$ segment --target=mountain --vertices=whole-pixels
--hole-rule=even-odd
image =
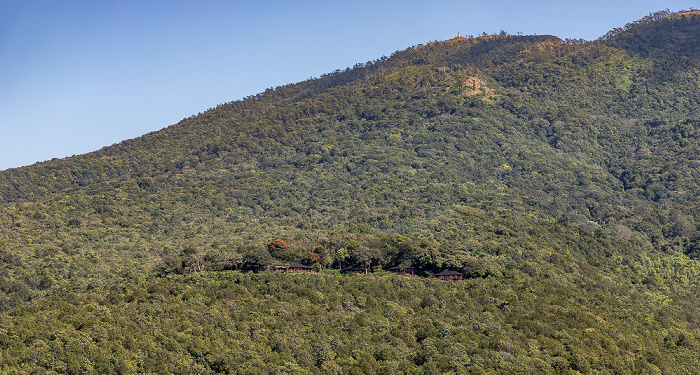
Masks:
[[[7,372],[128,373],[132,372],[271,373],[487,373],[676,373],[696,371],[700,316],[697,311],[700,237],[697,227],[700,172],[699,11],[675,13],[659,12],[610,32],[596,41],[562,40],[553,36],[495,35],[454,39],[415,46],[364,64],[218,106],[162,130],[88,154],[0,172],[0,348],[0,368]],[[252,272],[298,260],[320,271],[302,275]],[[447,268],[459,271],[467,280],[451,282],[430,279],[431,275]],[[392,266],[413,267],[420,276],[406,277],[387,273]],[[337,269],[355,266],[374,273],[346,277]]]

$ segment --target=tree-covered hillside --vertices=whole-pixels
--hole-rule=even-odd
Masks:
[[[88,154],[0,172],[0,368],[7,372],[112,373],[492,373],[687,373],[696,372],[700,317],[697,312],[699,267],[700,119],[700,11],[676,13],[659,12],[615,30],[594,41],[564,41],[552,36],[497,35],[461,38],[415,46],[377,60],[218,106],[162,130]],[[303,262],[319,271],[310,275],[251,273],[291,261]],[[428,278],[446,268],[459,271],[467,280],[450,282]],[[419,277],[390,275],[386,269],[413,266]],[[337,269],[353,267],[375,272],[371,275],[342,275]]]

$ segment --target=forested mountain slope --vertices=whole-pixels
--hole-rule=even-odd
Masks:
[[[149,372],[312,373],[481,372],[489,369],[525,373],[677,373],[697,370],[699,254],[700,132],[700,11],[676,13],[659,12],[615,30],[596,41],[565,41],[552,36],[496,35],[455,39],[415,46],[371,62],[220,105],[167,128],[87,154],[0,172],[0,326],[1,368],[6,371],[109,372]],[[396,265],[415,267],[423,277],[449,267],[463,273],[468,281],[452,283],[382,274]],[[294,259],[324,271],[313,275],[244,274]],[[348,265],[376,271],[377,275],[343,276],[332,270]]]

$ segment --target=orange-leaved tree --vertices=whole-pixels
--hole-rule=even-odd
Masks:
[[[279,258],[289,251],[289,246],[284,240],[280,239],[275,239],[266,245],[267,249],[271,255],[275,258]]]

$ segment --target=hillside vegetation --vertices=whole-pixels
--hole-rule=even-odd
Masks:
[[[694,373],[700,366],[700,283],[700,235],[696,223],[700,221],[700,12],[657,12],[592,41],[564,40],[551,36],[495,35],[454,39],[415,46],[380,59],[220,105],[164,129],[87,154],[0,172],[0,371],[11,373],[385,373],[590,373],[645,374]],[[299,261],[317,269],[311,274],[267,273],[265,267]],[[429,276],[447,268],[463,273],[465,281],[439,281]],[[393,266],[415,267],[418,276],[395,275],[386,271]],[[343,275],[337,270],[352,267],[373,271],[367,275]]]

